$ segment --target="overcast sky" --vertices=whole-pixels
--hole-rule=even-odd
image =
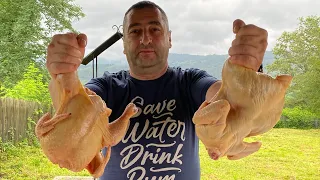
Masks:
[[[320,16],[320,0],[155,0],[154,2],[164,9],[169,19],[169,25],[172,32],[172,42],[173,46],[170,51],[172,53],[195,54],[203,55],[214,54],[227,54],[229,48],[234,37],[232,30],[232,24],[235,19],[239,18],[243,20],[248,24],[254,24],[267,30],[269,34],[269,44],[267,50],[272,50],[277,38],[285,31],[292,31],[298,27],[298,18],[313,15]],[[116,32],[112,27],[114,25],[122,25],[123,16],[127,9],[138,0],[75,0],[76,3],[81,6],[86,16],[73,24],[75,29],[88,35],[88,45],[86,51],[86,55]],[[124,56],[122,52],[122,40],[120,40],[101,55],[108,58],[117,59]]]

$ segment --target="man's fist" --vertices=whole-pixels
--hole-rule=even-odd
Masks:
[[[58,34],[53,36],[52,40],[48,46],[47,53],[47,58],[46,65],[49,72],[52,78],[55,78],[57,74],[67,73],[76,71],[80,65],[84,56],[86,44],[87,44],[87,36],[84,34],[66,33],[68,34]]]
[[[268,43],[267,44],[268,33],[266,30],[251,24],[246,25],[242,20],[237,19],[233,23],[233,31],[236,35],[235,39],[233,40],[232,45],[229,50],[230,60],[231,63],[237,64],[253,70],[257,71],[262,63],[263,59]]]

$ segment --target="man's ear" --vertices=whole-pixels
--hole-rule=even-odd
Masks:
[[[169,47],[171,48],[172,47],[171,36],[171,30],[170,30],[168,35],[169,37]]]
[[[123,46],[123,54],[126,54],[125,43],[124,38],[122,36]]]

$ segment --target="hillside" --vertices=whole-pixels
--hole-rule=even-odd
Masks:
[[[197,68],[205,70],[210,74],[219,79],[221,79],[221,72],[224,61],[227,59],[228,55],[209,55],[203,56],[199,55],[179,54],[169,53],[169,66],[175,67],[179,66],[183,68]],[[112,72],[116,72],[120,70],[127,70],[128,66],[127,62],[125,58],[116,60],[108,59],[104,57],[98,57],[98,76],[100,76],[106,71]],[[82,83],[86,82],[90,80],[93,76],[92,69],[92,63],[89,63],[87,66],[81,65],[79,69],[79,76]],[[264,57],[264,65],[270,64],[274,61],[274,57],[271,51],[267,51]]]

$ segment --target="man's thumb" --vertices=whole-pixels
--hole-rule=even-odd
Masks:
[[[246,25],[247,24],[243,23],[245,22],[240,19],[236,19],[233,23],[233,33],[237,34],[240,28]]]
[[[85,48],[87,44],[87,36],[84,34],[79,34],[77,37],[78,44],[80,48]]]

